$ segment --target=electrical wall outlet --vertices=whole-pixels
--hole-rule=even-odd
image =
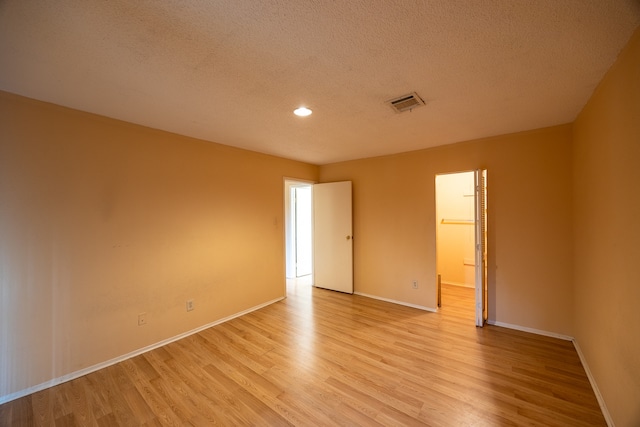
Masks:
[[[194,310],[194,301],[192,300],[187,300],[186,303],[186,311],[190,311]]]
[[[138,316],[138,326],[142,326],[147,324],[147,313],[140,313]]]
[[[417,280],[413,280],[412,283],[412,288],[414,289],[418,289],[418,282]]]

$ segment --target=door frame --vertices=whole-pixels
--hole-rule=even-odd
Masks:
[[[486,321],[488,316],[488,287],[487,262],[487,246],[488,235],[486,227],[487,223],[486,209],[487,199],[487,168],[463,170],[452,172],[435,173],[434,177],[435,203],[434,210],[436,221],[438,217],[438,195],[436,181],[438,176],[451,175],[467,173],[471,173],[473,181],[474,205],[474,257],[476,264],[474,278],[474,322],[478,327],[482,327]],[[440,284],[438,267],[438,225],[436,222],[435,228],[436,247],[434,261],[436,272],[435,276],[436,286],[436,300],[439,301]],[[480,216],[480,192],[483,193],[484,201],[485,217]],[[482,245],[478,247],[480,235],[479,234],[479,229],[483,220],[484,222]],[[477,182],[478,174],[483,175],[484,188],[480,189]],[[481,261],[481,265],[478,265],[479,258],[478,253],[479,250],[483,252]],[[478,316],[478,310],[482,313]]]
[[[475,288],[475,318],[476,326],[483,327],[488,317],[488,300],[487,291],[488,287],[487,264],[487,178],[487,169],[475,169],[474,174],[474,231],[475,237],[474,241],[475,245],[475,278],[474,282]]]

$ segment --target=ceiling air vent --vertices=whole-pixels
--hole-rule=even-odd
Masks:
[[[406,111],[410,111],[415,108],[425,105],[425,102],[421,99],[417,93],[414,92],[388,101],[385,103],[389,104],[396,113],[401,113]]]

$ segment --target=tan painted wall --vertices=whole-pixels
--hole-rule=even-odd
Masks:
[[[615,423],[619,427],[640,425],[640,283],[637,278],[640,264],[640,27],[574,122],[575,266],[575,335]]]
[[[562,334],[571,334],[573,313],[572,294],[572,215],[571,125],[562,126],[462,143],[398,155],[352,161],[321,166],[320,182],[352,180],[354,204],[354,291],[432,308],[436,308],[435,219],[435,174],[488,168],[488,215],[489,319],[496,321]],[[411,286],[412,279],[419,280],[420,288],[414,291]]]
[[[0,397],[122,355],[274,299],[284,296],[283,176],[317,180],[318,167],[200,141],[34,101],[0,92]],[[137,314],[148,312],[148,325],[137,327]],[[194,298],[196,310],[186,313],[185,300]]]
[[[473,222],[475,217],[474,176],[472,172],[438,175],[436,179],[436,207],[437,211],[436,222],[437,273],[441,275],[442,283],[473,287],[475,283],[475,229]],[[456,224],[450,220],[462,220]]]

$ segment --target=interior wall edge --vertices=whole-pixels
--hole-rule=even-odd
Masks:
[[[561,339],[567,341],[572,341],[589,381],[606,421],[608,426],[612,427],[616,424],[614,424],[603,397],[599,389],[596,381],[590,369],[586,359],[580,347],[576,338],[566,335],[559,334],[516,325],[499,322],[493,320],[489,320],[486,322],[490,325],[531,333],[538,335]]]
[[[614,427],[615,425],[606,405],[606,403],[600,391],[596,381],[590,369],[586,359],[578,343],[577,339],[573,338],[572,341],[592,388],[604,417],[609,427]]]
[[[640,200],[637,196],[637,183],[640,179],[640,170],[637,166],[640,155],[640,123],[637,119],[640,113],[640,25],[600,82],[576,119],[573,126],[574,209],[573,226],[574,262],[574,314],[575,336],[580,344],[580,352],[589,378],[599,389],[600,396],[607,404],[608,422],[621,426],[640,426],[640,341],[636,338],[640,329],[640,312],[637,307],[640,296],[636,265],[640,255],[640,229],[636,226],[640,208]]]

